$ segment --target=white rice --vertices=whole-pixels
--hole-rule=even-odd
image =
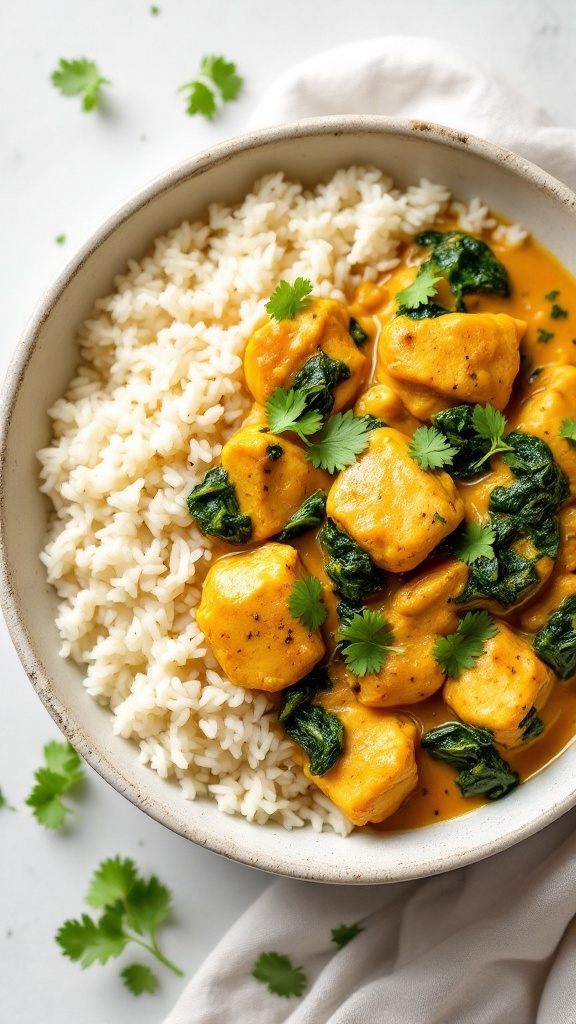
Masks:
[[[152,252],[115,281],[116,291],[100,301],[80,334],[81,364],[65,396],[52,407],[53,444],[40,452],[42,487],[56,509],[42,559],[61,600],[57,619],[62,654],[81,665],[88,694],[111,709],[114,732],[139,743],[141,761],[166,778],[177,778],[186,798],[213,797],[221,810],[262,824],[271,818],[289,829],[309,824],[318,832],[327,827],[345,835],[352,826],[291,760],[291,745],[278,726],[266,693],[242,690],[224,678],[195,621],[195,610],[212,556],[212,542],[197,531],[187,512],[185,497],[220,455],[222,444],[238,426],[251,403],[242,379],[242,353],[247,338],[264,312],[263,305],[281,278],[309,277],[317,295],[342,297],[364,278],[373,279],[397,265],[398,244],[432,225],[450,202],[448,190],[425,180],[401,194],[380,170],[352,166],[311,191],[277,173],[263,178],[237,208],[214,203],[203,221],[186,223],[155,241]],[[488,212],[479,200],[459,212],[461,220],[487,225]]]

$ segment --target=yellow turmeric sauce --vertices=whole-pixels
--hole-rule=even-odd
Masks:
[[[523,363],[505,416],[512,417],[525,392],[528,379],[538,368],[553,365],[576,365],[576,281],[550,252],[529,237],[514,249],[485,238],[493,252],[506,265],[512,291],[508,298],[484,294],[466,298],[467,312],[504,312],[527,322],[528,328],[521,344]],[[386,832],[421,827],[467,813],[489,802],[483,797],[464,798],[455,784],[455,769],[430,757],[418,747],[416,754],[419,784],[402,806],[381,824],[364,826]],[[504,758],[524,782],[560,754],[576,734],[576,686],[555,681],[552,691],[539,715],[544,723],[544,732],[533,742],[503,752]],[[334,646],[339,620],[336,610],[339,599],[332,591],[323,567],[323,556],[313,532],[293,541],[307,570],[317,576],[325,587],[324,598],[329,613],[322,631],[329,649]],[[470,482],[456,481],[461,497],[481,515],[487,514],[489,495],[494,487],[515,480],[511,471],[499,460],[493,464],[493,471]],[[455,718],[439,692],[424,701],[398,709],[414,718],[423,732]],[[385,280],[381,291],[373,285],[361,286],[357,295],[356,313],[375,313],[388,299]],[[563,546],[552,571],[551,582],[561,573],[574,572],[576,565]],[[498,614],[529,638],[519,625],[519,615],[531,607],[528,601],[520,610]],[[569,315],[554,318],[550,315],[554,300],[544,297],[557,291],[557,305]],[[413,261],[414,248],[407,247],[400,265],[410,266]],[[365,387],[373,383],[377,335],[371,342],[372,376]],[[438,225],[438,230],[451,230],[457,225],[447,219]],[[576,507],[564,514],[571,515],[576,529]],[[391,582],[391,590],[402,583],[406,576]],[[541,590],[536,599],[543,599]]]

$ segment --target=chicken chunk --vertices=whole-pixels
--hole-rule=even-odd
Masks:
[[[370,415],[382,420],[385,425],[392,427],[408,435],[412,435],[417,428],[422,424],[408,412],[391,379],[388,383],[381,383],[372,387],[360,397],[355,406],[354,411],[357,416]]]
[[[554,674],[536,655],[529,643],[500,621],[497,635],[486,642],[483,653],[477,660],[473,668],[463,671],[458,679],[448,679],[444,688],[444,701],[464,723],[491,729],[496,743],[509,749],[522,742],[523,732],[522,724],[532,708],[540,709],[545,703],[553,684]]]
[[[320,351],[331,359],[340,361],[348,367],[349,376],[335,387],[333,413],[352,404],[363,382],[368,366],[366,358],[354,342],[349,332],[350,315],[345,304],[336,300],[314,299],[292,320],[277,321],[271,317],[253,333],[247,344],[244,360],[246,382],[256,401],[264,405],[276,387],[290,388],[295,376],[308,360]]]
[[[450,406],[464,402],[489,403],[500,410],[504,409],[510,398],[513,383],[520,366],[519,343],[526,329],[526,323],[504,314],[480,313],[476,314],[450,313],[436,318],[417,320],[404,316],[396,316],[383,328],[378,347],[377,380],[388,374],[403,386],[401,397],[409,411],[419,419],[425,419]]]
[[[304,575],[297,552],[288,545],[270,543],[250,552],[223,557],[214,563],[207,574],[201,601],[196,614],[198,623],[212,647],[216,659],[234,684],[250,689],[276,691],[291,685],[306,675],[325,654],[325,646],[319,630],[312,632],[290,613],[288,603],[295,582]]]
[[[549,445],[556,461],[569,479],[571,495],[576,495],[576,446],[572,441],[559,437],[560,431],[564,418],[576,418],[576,366],[551,366],[545,368],[534,379],[525,397],[509,422],[509,429],[533,434],[541,438]]]
[[[430,696],[442,687],[445,677],[433,653],[437,636],[446,636],[457,629],[459,621],[453,602],[465,585],[468,574],[467,566],[459,560],[451,560],[422,574],[400,588],[391,600],[381,608],[392,627],[394,647],[400,648],[401,653],[389,652],[380,671],[357,678],[348,672],[347,677],[354,693],[361,703],[373,707],[386,707],[416,703]]]
[[[241,513],[250,517],[252,524],[251,542],[260,542],[268,539],[281,531],[289,518],[299,507],[305,499],[318,490],[328,490],[331,480],[330,476],[322,470],[315,469],[306,458],[304,449],[284,436],[277,436],[269,432],[263,433],[257,423],[248,423],[239,429],[223,447],[221,457],[222,465],[228,474],[229,481],[234,487]]]
[[[558,559],[558,564],[562,566],[564,570],[571,573],[576,572],[576,507],[562,509],[559,514],[560,540],[560,547]]]
[[[361,706],[354,698],[344,683],[335,681],[333,689],[322,694],[315,702],[339,717],[344,725],[344,750],[335,765],[324,776],[311,776],[304,763],[304,772],[344,813],[356,826],[380,822],[394,813],[416,786],[418,778],[415,753],[418,731],[416,724],[409,716]]]
[[[368,553],[379,567],[394,572],[402,572],[415,568],[462,520],[464,513],[463,503],[451,478],[446,473],[422,471],[409,453],[409,438],[397,430],[385,427],[371,431],[369,446],[356,462],[338,475],[329,493],[326,513]]]

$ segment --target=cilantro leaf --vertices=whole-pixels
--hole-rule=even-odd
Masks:
[[[412,458],[422,470],[433,469],[439,469],[446,465],[451,465],[454,457],[457,453],[457,449],[451,446],[445,436],[434,427],[423,426],[416,429],[409,445],[409,453]]]
[[[101,85],[110,84],[109,80],[100,76],[96,63],[85,58],[70,60],[61,59],[57,69],[51,74],[51,80],[55,87],[59,89],[63,95],[68,96],[83,95],[83,109],[87,111],[92,110],[99,103]]]
[[[56,934],[56,941],[61,947],[64,954],[74,961],[80,961],[82,968],[86,968],[97,961],[104,965],[110,957],[117,957],[122,953],[129,939],[122,933],[121,918],[116,914],[104,914],[97,923],[85,913],[80,920],[71,919],[65,922]]]
[[[552,306],[550,313],[550,317],[555,320],[562,319],[567,319],[569,314],[567,310],[554,303]]]
[[[546,344],[555,337],[554,333],[548,331],[543,328],[539,327],[537,330],[537,341],[540,343]]]
[[[38,821],[46,828],[53,829],[61,827],[71,810],[61,799],[62,795],[80,782],[84,777],[81,759],[72,746],[66,742],[50,741],[43,749],[46,766],[36,770],[35,777],[36,784],[24,803],[33,808],[33,812]]]
[[[370,673],[377,673],[383,666],[387,652],[403,653],[403,649],[391,645],[394,639],[391,625],[382,613],[363,608],[361,613],[354,613],[352,617],[341,625],[338,637],[347,666],[354,675],[360,677]]]
[[[154,993],[158,985],[158,979],[148,966],[136,963],[128,966],[123,969],[120,974],[124,984],[133,995],[138,996],[145,992]]]
[[[551,291],[547,293],[544,297],[546,301],[548,301],[552,302],[558,297],[560,293],[559,290],[551,290]]]
[[[5,808],[12,811],[17,809],[9,803],[6,797],[1,788],[0,789],[0,809]]]
[[[470,612],[461,620],[455,633],[451,634],[446,637],[437,637],[433,652],[435,658],[442,669],[450,678],[458,679],[463,669],[470,669],[474,667],[476,658],[480,657],[484,650],[484,642],[497,635],[498,631],[492,618],[486,610]]]
[[[323,421],[321,411],[306,408],[307,391],[297,391],[293,389],[285,391],[281,387],[277,387],[267,401],[265,406],[268,423],[272,432],[278,434],[288,431],[294,432],[304,441],[307,435],[316,433],[321,429]]]
[[[563,419],[558,437],[568,440],[573,444],[576,445],[576,419],[565,418]]]
[[[117,855],[100,863],[92,878],[86,898],[86,903],[95,908],[99,908],[114,904],[118,901],[125,901],[138,878],[136,866],[132,860],[128,858],[122,859]]]
[[[267,985],[271,993],[288,998],[292,996],[301,997],[308,981],[301,967],[294,967],[289,957],[273,952],[260,954],[255,964],[251,975],[258,981]]]
[[[137,879],[129,890],[126,901],[127,909],[127,924],[140,934],[147,932],[153,932],[169,915],[171,907],[171,894],[167,887],[161,884],[157,877],[153,875],[147,881],[143,879]]]
[[[331,930],[331,940],[341,949],[346,945],[361,932],[365,930],[357,924],[347,925],[343,924],[338,927]]]
[[[474,409],[472,420],[472,425],[477,434],[481,437],[489,440],[491,446],[487,453],[477,462],[475,466],[480,466],[489,459],[492,455],[503,452],[512,451],[512,447],[503,441],[503,436],[507,421],[502,413],[489,404],[482,406],[477,404]]]
[[[491,525],[474,522],[470,522],[466,526],[462,534],[453,548],[454,555],[469,565],[481,557],[493,559],[495,555],[493,545],[496,539],[496,533]]]
[[[437,270],[433,262],[429,260],[420,266],[415,279],[410,286],[395,295],[396,301],[402,306],[408,309],[415,309],[422,305],[427,305],[429,300],[435,296],[438,282],[442,279],[442,273],[438,274]]]
[[[202,58],[198,74],[194,79],[180,87],[178,91],[188,91],[186,112],[191,116],[199,114],[211,120],[226,102],[236,99],[242,88],[243,80],[237,73],[236,65],[221,56],[207,55]]]
[[[312,284],[309,280],[298,277],[292,286],[286,280],[281,280],[267,303],[264,307],[271,317],[278,321],[292,320],[308,305],[309,297],[312,291]]]
[[[331,473],[342,470],[353,463],[358,455],[368,446],[370,430],[374,429],[374,421],[368,416],[357,416],[350,410],[345,413],[337,413],[330,418],[321,438],[310,445],[306,457],[317,468],[321,468]]]
[[[67,239],[65,234],[59,234],[55,239],[56,244],[61,245],[59,246],[64,245]]]
[[[327,616],[327,610],[322,600],[323,587],[320,581],[315,575],[297,580],[294,584],[288,600],[288,607],[291,615],[298,620],[312,632],[318,629]]]

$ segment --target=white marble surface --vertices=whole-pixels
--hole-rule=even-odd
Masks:
[[[331,46],[383,34],[431,35],[458,44],[470,57],[523,90],[561,122],[576,127],[573,51],[576,40],[576,6],[561,0],[484,0],[482,5],[466,0],[414,0],[401,6],[388,0],[303,0],[156,0],[161,12],[153,17],[148,0],[0,0],[0,169],[1,274],[0,367],[3,373],[20,333],[41,292],[83,240],[117,204],[167,166],[223,138],[238,133],[269,83],[290,65]],[[85,792],[74,802],[74,821],[60,834],[45,833],[23,804],[45,741],[59,735],[26,679],[2,623],[0,630],[3,725],[0,746],[0,785],[18,811],[0,810],[0,1019],[11,1024],[106,1024],[159,1022],[184,984],[163,970],[159,993],[136,1000],[122,989],[116,962],[84,972],[63,958],[52,938],[63,919],[80,914],[89,875],[100,859],[117,853],[133,856],[144,872],[156,872],[174,891],[175,914],[161,934],[164,950],[190,975],[237,916],[270,883],[267,876],[216,857],[174,835],[130,805],[88,768]],[[201,56],[212,51],[236,60],[247,83],[241,101],[230,105],[213,125],[186,116],[176,87],[193,77]],[[59,58],[84,56],[97,60],[103,74],[112,80],[102,113],[82,114],[77,99],[64,99],[47,81]],[[54,243],[58,234],[66,234],[65,246]]]

